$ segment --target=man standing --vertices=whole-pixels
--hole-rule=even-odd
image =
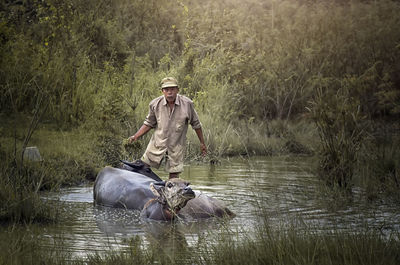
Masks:
[[[196,112],[192,101],[188,98],[178,94],[179,90],[177,82],[173,77],[167,77],[162,80],[161,87],[163,95],[151,101],[149,105],[149,112],[142,126],[134,135],[129,137],[129,143],[137,140],[153,128],[155,131],[141,160],[149,166],[159,168],[163,159],[166,159],[166,169],[169,173],[169,178],[175,178],[179,177],[179,173],[183,172],[183,164],[186,141],[186,136],[189,123],[195,131],[200,142],[201,151],[204,156],[208,152],[205,144],[200,121]]]

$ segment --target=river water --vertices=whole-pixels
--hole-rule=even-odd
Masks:
[[[203,164],[186,166],[181,178],[188,180],[192,188],[223,201],[236,215],[234,219],[224,221],[211,219],[194,222],[179,221],[175,224],[144,221],[140,220],[138,211],[95,206],[93,202],[92,184],[65,189],[60,192],[46,195],[46,199],[59,201],[62,213],[68,221],[43,228],[40,244],[45,248],[57,248],[57,242],[63,241],[59,248],[75,256],[85,256],[111,249],[122,250],[128,248],[130,237],[139,236],[145,244],[156,244],[163,248],[179,248],[179,244],[195,245],[199,238],[228,230],[239,235],[251,236],[260,224],[260,215],[268,218],[270,224],[280,229],[289,226],[304,229],[322,231],[336,231],[359,232],[374,229],[388,235],[394,231],[400,231],[400,206],[395,203],[380,200],[368,201],[359,188],[354,186],[352,196],[335,196],[325,190],[317,178],[310,173],[311,163],[310,158],[264,157],[255,157],[247,159],[237,158],[226,160],[217,165],[207,165]],[[162,177],[167,175],[162,171],[155,171]]]

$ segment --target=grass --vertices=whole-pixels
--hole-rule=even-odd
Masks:
[[[121,159],[133,160],[139,158],[144,151],[151,133],[139,141],[135,149],[131,150],[124,145],[129,134],[121,129],[119,134],[110,135],[103,131],[97,131],[89,126],[85,125],[67,130],[61,129],[50,123],[41,123],[30,138],[29,146],[37,146],[43,159],[39,167],[45,176],[43,189],[48,189],[53,186],[72,185],[87,180],[93,180],[100,169],[106,165],[113,165]],[[265,155],[300,154],[311,155],[316,148],[315,142],[310,140],[315,133],[315,128],[306,124],[306,122],[295,122],[291,123],[280,121],[273,121],[267,124],[248,124],[244,122],[236,124],[231,123],[215,126],[211,116],[205,116],[201,119],[208,149],[208,155],[204,161],[208,162],[217,161],[226,156],[249,155]],[[16,147],[18,159],[29,121],[28,117],[20,115],[13,117],[0,117],[3,125],[0,141],[0,153],[8,157],[12,156]],[[200,159],[200,147],[196,134],[190,129],[188,135],[186,162]]]
[[[46,174],[46,179],[53,183],[68,184],[74,184],[88,178],[93,180],[98,170],[104,166],[100,155],[96,153],[95,145],[96,141],[95,135],[92,131],[88,130],[83,127],[66,130],[61,130],[53,124],[45,123],[41,123],[34,132],[29,142],[28,146],[37,146],[43,159],[42,163],[37,163],[36,169],[41,170],[43,174]],[[30,119],[23,115],[16,115],[11,117],[0,117],[3,126],[1,127],[2,136],[0,139],[0,147],[3,158],[11,160],[16,153],[17,162],[20,163],[20,154],[22,151],[22,146]],[[32,164],[25,164],[29,168]]]
[[[51,223],[57,221],[59,212],[56,205],[51,202],[43,201],[40,197],[40,189],[47,184],[44,179],[45,179],[46,172],[40,169],[35,165],[31,165],[31,167],[23,169],[6,160],[0,169],[1,178],[0,179],[0,198],[2,202],[0,209],[0,222],[9,224],[18,223]]]
[[[243,242],[229,240],[219,241],[217,245],[211,247],[206,264],[397,264],[400,257],[398,253],[400,249],[399,238],[384,239],[381,235],[376,232],[369,232],[358,234],[349,234],[337,231],[326,234],[320,234],[310,231],[300,231],[294,226],[286,230],[272,227],[265,225],[260,227],[256,239],[247,239]]]
[[[387,238],[378,231],[368,230],[350,234],[343,231],[332,231],[328,233],[318,233],[318,227],[299,230],[295,224],[290,227],[272,227],[265,212],[255,237],[245,236],[239,238],[237,233],[228,230],[213,237],[213,231],[199,239],[195,248],[183,248],[171,254],[165,248],[147,245],[140,237],[134,237],[128,241],[128,251],[116,251],[112,249],[82,258],[71,257],[63,251],[63,241],[55,243],[62,247],[44,250],[39,248],[35,242],[36,235],[30,232],[36,223],[45,224],[65,221],[60,218],[58,210],[50,203],[40,198],[40,191],[56,189],[64,185],[73,185],[94,177],[98,168],[102,167],[105,163],[101,154],[96,153],[98,146],[97,139],[94,133],[81,127],[68,130],[61,130],[49,124],[42,124],[34,133],[30,143],[39,147],[44,162],[32,163],[25,162],[23,167],[14,164],[9,155],[13,153],[14,140],[18,151],[22,145],[25,130],[22,118],[14,131],[13,120],[2,117],[4,121],[0,141],[2,160],[0,186],[0,198],[3,202],[0,213],[0,219],[3,224],[1,234],[4,239],[0,249],[0,264],[188,264],[380,264],[397,264],[400,259],[400,245],[399,234],[395,232]],[[221,125],[205,131],[210,150],[209,160],[227,155],[240,155],[265,154],[272,155],[292,153],[296,150],[315,150],[311,139],[315,136],[315,129],[302,122],[286,124],[281,121],[274,121],[269,124],[235,124]],[[189,134],[189,159],[194,159],[198,153],[198,140],[194,134]],[[385,157],[394,161],[399,153],[393,149]],[[209,118],[201,120],[208,129]]]
[[[63,250],[62,239],[53,243],[55,247],[44,250],[39,248],[35,242],[36,237],[33,226],[22,229],[11,227],[0,233],[3,239],[0,245],[0,264],[156,264],[278,264],[303,264],[308,265],[317,264],[322,265],[326,264],[373,265],[380,264],[391,265],[398,264],[400,257],[400,240],[398,232],[394,232],[389,236],[384,236],[378,231],[368,230],[351,233],[338,230],[334,231],[316,232],[321,230],[316,227],[300,228],[293,221],[290,225],[283,227],[271,225],[268,221],[268,217],[264,215],[264,222],[261,221],[253,236],[242,233],[233,232],[226,228],[222,228],[222,232],[216,233],[210,230],[200,237],[195,245],[190,247],[184,246],[171,252],[154,244],[146,244],[138,235],[126,240],[127,248],[115,250],[111,245],[108,250],[80,257],[71,257]]]
[[[33,232],[36,223],[63,222],[58,213],[49,203],[40,200],[40,189],[55,189],[63,185],[72,185],[84,180],[85,174],[82,165],[88,162],[102,161],[98,157],[89,155],[93,151],[91,134],[79,129],[58,132],[55,128],[40,127],[33,136],[32,142],[40,148],[44,161],[40,164],[26,163],[24,169],[17,172],[11,163],[2,167],[0,193],[2,201],[1,219],[10,225],[2,227],[1,236],[3,238],[0,249],[0,264],[181,264],[390,264],[397,264],[400,259],[400,246],[399,233],[393,232],[388,238],[377,231],[367,230],[356,233],[348,233],[343,231],[317,232],[322,230],[317,227],[301,229],[294,222],[290,227],[273,227],[268,221],[268,213],[261,213],[261,220],[254,236],[247,236],[245,232],[238,233],[227,230],[216,234],[212,230],[200,238],[194,247],[183,247],[171,253],[163,247],[146,244],[140,237],[133,237],[127,241],[128,249],[115,251],[110,245],[110,249],[83,257],[71,257],[63,249],[62,235],[55,243],[58,248],[40,249],[35,240],[38,235]],[[265,138],[263,143],[283,147],[288,137],[298,137],[300,131],[305,130],[303,124],[288,125],[280,137]],[[231,145],[239,146],[248,150],[253,150],[251,139],[248,143],[233,142],[235,135],[241,134],[240,128],[221,127],[226,133],[217,137],[225,138],[220,149],[224,150],[224,145],[232,141]],[[261,125],[256,125],[253,132],[249,131],[249,138],[260,132]],[[2,138],[2,147],[8,141]],[[274,124],[278,130],[283,125]],[[226,154],[222,151],[219,155]]]
[[[223,122],[215,125],[212,116],[200,117],[203,125],[203,131],[208,149],[208,156],[206,160],[211,161],[218,160],[222,157],[243,155],[248,156],[260,155],[265,156],[290,155],[305,155],[309,156],[314,154],[318,147],[318,143],[313,140],[316,136],[316,128],[312,123],[305,121],[271,121],[263,123],[242,122],[228,123]],[[200,151],[199,142],[195,133],[189,130],[188,137],[187,160],[194,160],[199,159]]]
[[[384,112],[386,117],[398,118],[397,66],[399,30],[398,5],[395,1],[352,2],[350,11],[346,5],[305,5],[289,1],[273,2],[253,7],[254,1],[231,1],[231,7],[213,6],[214,1],[194,2],[185,7],[187,14],[171,20],[169,11],[156,16],[132,16],[130,11],[143,10],[150,15],[155,9],[166,10],[162,2],[156,5],[116,4],[103,6],[94,1],[87,1],[93,8],[72,4],[50,6],[37,3],[20,6],[34,12],[12,12],[20,3],[8,5],[5,10],[6,17],[0,28],[3,37],[1,83],[0,88],[2,92],[0,122],[0,151],[1,167],[0,194],[2,201],[0,220],[10,223],[46,223],[57,218],[56,212],[39,198],[40,190],[49,190],[94,179],[99,168],[116,163],[121,156],[127,156],[121,146],[123,140],[141,123],[147,112],[148,102],[155,97],[159,80],[167,74],[176,74],[184,92],[194,100],[203,125],[209,152],[206,162],[216,162],[224,156],[311,154],[318,149],[315,130],[308,120],[287,122],[278,118],[304,116],[315,91],[314,83],[326,83],[326,89],[336,95],[338,84],[349,86],[349,94],[342,98],[363,107],[359,122],[366,116]],[[193,257],[195,263],[221,263],[228,262],[288,264],[325,263],[392,263],[392,246],[398,249],[398,241],[385,241],[377,234],[356,235],[334,234],[326,237],[313,234],[283,233],[270,227],[259,234],[267,236],[242,242],[221,239],[211,246],[198,245],[208,256]],[[347,125],[354,117],[346,117],[341,124],[336,113],[358,113],[339,97],[335,106],[343,106],[343,112],[328,111],[326,139],[332,139],[331,154],[326,160],[324,175],[336,170],[336,175],[353,171],[366,187],[371,200],[383,190],[397,197],[399,193],[399,153],[396,139],[387,144],[394,149],[388,154],[376,152],[380,147],[362,150],[366,154],[361,160],[357,155],[365,142],[351,137],[355,130]],[[48,99],[49,107],[45,117],[56,124],[44,122],[35,131],[28,144],[38,146],[44,161],[40,163],[23,163],[19,160],[31,114],[42,97]],[[27,263],[50,263],[51,257],[39,257],[33,242],[26,236],[16,236],[6,248],[13,259],[1,258],[0,263],[12,264]],[[134,251],[129,254],[114,253],[92,258],[93,262],[108,264],[136,258],[144,263],[154,261],[154,252],[144,256]],[[189,136],[188,160],[199,159],[198,139],[192,132]],[[331,115],[339,130],[335,135],[329,127]],[[139,150],[133,150],[135,155],[144,151],[147,141],[143,139]],[[181,5],[171,4],[171,10],[181,14]],[[120,25],[145,25],[139,31]],[[358,248],[354,240],[365,242],[366,248]],[[5,116],[18,109],[22,114]],[[62,256],[53,263],[66,263]],[[241,12],[243,4],[250,12]],[[174,52],[174,43],[182,47]],[[133,249],[143,243],[135,241]],[[354,180],[351,174],[344,182]],[[376,248],[377,254],[366,250]],[[174,42],[164,36],[174,36]],[[179,263],[174,259],[166,259],[172,263]],[[269,252],[263,244],[274,250]],[[38,19],[30,18],[36,13]],[[322,114],[317,107],[316,114]],[[144,36],[135,40],[134,36]]]
[[[70,185],[76,185],[88,179],[94,180],[97,168],[102,166],[90,147],[93,141],[90,134],[77,129],[66,131],[61,131],[51,125],[43,124],[33,134],[28,146],[34,145],[38,147],[43,161],[36,162],[21,158],[22,147],[28,130],[29,118],[25,115],[11,117],[1,117],[2,125],[0,143],[0,158],[2,162],[0,168],[0,198],[3,202],[0,208],[0,222],[9,224],[18,223],[50,223],[58,221],[58,209],[51,203],[40,199],[40,192],[44,190],[56,190],[63,186]]]

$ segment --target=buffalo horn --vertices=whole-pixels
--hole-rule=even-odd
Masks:
[[[166,181],[165,183],[165,181],[160,181],[158,182],[154,182],[153,185],[164,186],[165,186]]]

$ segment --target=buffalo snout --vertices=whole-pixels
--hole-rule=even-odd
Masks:
[[[183,193],[185,196],[194,198],[195,196],[195,194],[193,190],[188,186],[187,186],[183,189]]]

